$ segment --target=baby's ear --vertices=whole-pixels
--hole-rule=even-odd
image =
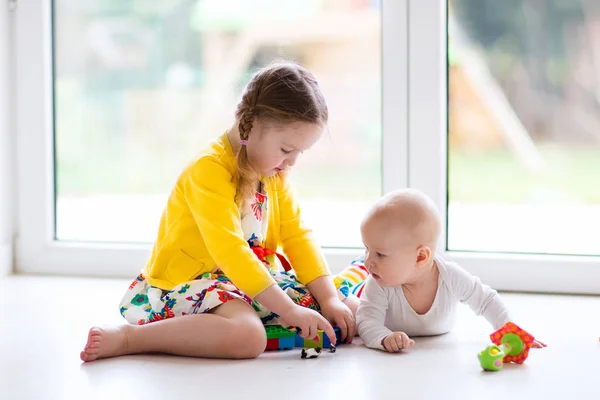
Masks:
[[[432,251],[430,247],[426,246],[420,246],[417,250],[417,267],[421,267],[427,265],[430,260],[432,256]]]

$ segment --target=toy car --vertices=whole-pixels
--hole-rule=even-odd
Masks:
[[[320,347],[316,347],[314,348],[308,348],[302,349],[301,354],[301,358],[304,359],[310,359],[319,357],[321,353],[322,349]]]

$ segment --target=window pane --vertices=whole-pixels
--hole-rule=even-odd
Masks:
[[[360,246],[359,222],[367,204],[381,194],[381,12],[378,0],[307,0],[290,2],[273,0],[163,0],[159,1],[139,0],[54,0],[56,182],[57,186],[57,238],[61,240],[127,242],[150,242],[154,240],[158,222],[167,197],[179,173],[194,154],[231,125],[234,107],[246,82],[256,69],[278,58],[295,59],[316,74],[330,107],[330,125],[328,134],[299,161],[293,178],[302,202],[305,219],[314,230],[322,246]]]
[[[449,23],[449,209],[448,246],[450,250],[463,250],[588,255],[599,255],[598,230],[600,223],[600,83],[600,3],[592,0],[452,0]]]

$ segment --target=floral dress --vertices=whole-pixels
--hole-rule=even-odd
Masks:
[[[235,284],[218,269],[210,273],[206,273],[191,281],[181,283],[168,291],[148,284],[142,273],[131,283],[120,304],[120,313],[131,324],[144,324],[164,319],[191,314],[205,313],[233,299],[243,300],[253,307],[265,325],[281,324],[279,316],[252,299],[238,289]],[[299,282],[283,256],[270,252],[263,247],[267,230],[268,213],[267,198],[265,194],[257,192],[253,201],[242,217],[242,227],[246,241],[272,275],[278,285],[296,304],[319,311],[319,305],[304,285]],[[339,298],[343,300],[352,292],[358,293],[368,273],[360,261],[355,262],[341,274],[334,279]]]

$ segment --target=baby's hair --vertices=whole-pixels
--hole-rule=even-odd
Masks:
[[[410,239],[419,241],[418,245],[426,245],[435,250],[441,230],[441,225],[439,212],[433,200],[419,190],[408,188],[393,191],[381,197],[374,205],[367,215],[367,219],[376,216],[382,221],[388,229],[395,229],[402,228],[406,230],[410,233]]]
[[[235,116],[239,123],[238,127],[241,140],[247,140],[252,128],[254,119],[277,124],[301,121],[326,126],[328,119],[328,109],[323,95],[313,74],[301,66],[292,62],[283,62],[279,61],[263,68],[255,73],[243,91],[242,98],[236,108]],[[242,146],[237,155],[237,177],[236,202],[241,209],[247,201],[253,198],[259,177],[249,164],[246,146]]]

